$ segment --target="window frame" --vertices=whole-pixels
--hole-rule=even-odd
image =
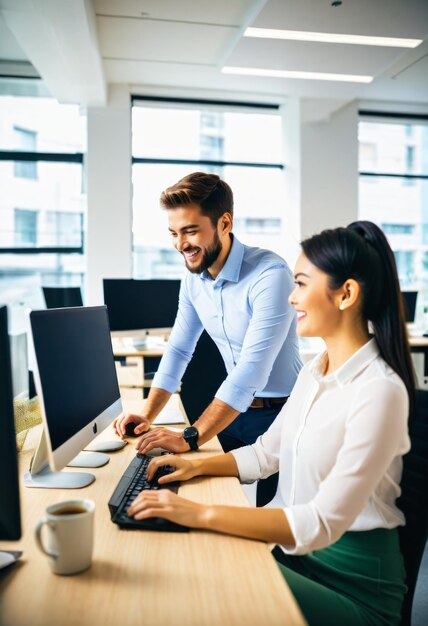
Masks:
[[[418,122],[428,124],[428,115],[424,114],[411,114],[375,111],[367,110],[359,110],[359,122],[369,121],[373,122],[386,123],[389,121],[391,123],[397,122],[398,123],[409,122],[408,126]],[[368,170],[359,170],[359,177],[373,177],[396,178],[412,180],[428,180],[428,174],[413,174],[406,172],[400,173],[376,172]]]
[[[409,132],[409,128],[413,128],[413,126],[428,126],[428,114],[404,113],[397,113],[389,111],[380,111],[360,109],[359,111],[358,122],[377,123],[382,124],[398,124],[406,126],[406,135],[410,140],[413,132]],[[428,181],[428,172],[416,174],[403,170],[402,172],[391,172],[367,170],[358,168],[359,181],[363,178],[398,179],[403,181],[407,181],[407,184],[412,184],[412,181]],[[414,255],[418,251],[403,249],[392,249],[397,262],[397,255],[406,254],[408,253]],[[427,224],[422,221],[420,223],[422,231]],[[421,293],[423,294],[425,290],[424,283],[422,283]],[[401,233],[396,233],[397,236],[407,236],[407,234]],[[387,237],[394,234],[383,231]],[[428,250],[422,250],[423,255],[427,254]],[[427,304],[424,299],[424,306]],[[408,289],[405,285],[404,289]]]
[[[135,94],[131,96],[131,111],[135,102],[142,102],[162,105],[166,108],[171,108],[175,105],[188,108],[191,107],[200,110],[206,108],[209,112],[216,108],[223,111],[244,110],[254,109],[263,112],[279,112],[280,105],[276,104],[252,103],[214,100],[158,97],[154,96],[144,96]],[[239,167],[247,167],[264,168],[284,170],[286,166],[282,163],[250,162],[245,162],[202,159],[182,159],[162,158],[136,157],[132,154],[131,165],[138,164],[190,165],[197,166],[201,165],[209,167],[226,167],[230,166]]]
[[[281,104],[275,103],[247,102],[192,98],[162,97],[147,95],[131,94],[131,117],[135,109],[175,109],[188,111],[192,110],[207,114],[214,113],[239,113],[270,114],[281,117]],[[134,167],[155,166],[165,167],[172,166],[185,166],[190,167],[195,171],[204,171],[220,173],[223,168],[245,168],[251,177],[256,170],[281,174],[286,168],[282,155],[271,162],[257,161],[240,161],[204,158],[203,152],[199,154],[199,159],[183,158],[140,156],[135,156],[132,145],[131,153],[132,180],[134,175]],[[162,265],[161,259],[152,262],[151,269],[137,270],[138,265],[137,258],[143,251],[140,245],[136,245],[135,234],[133,229],[132,246],[132,272],[134,277],[143,278],[161,278],[166,276],[165,271],[155,270],[153,264]],[[150,251],[155,254],[164,252],[163,248]],[[134,194],[133,192],[132,211],[134,211]],[[148,250],[147,259],[151,255]],[[215,124],[212,128],[216,128]]]
[[[37,152],[33,151],[7,150],[0,150],[0,162],[6,161],[11,162],[38,162],[63,163],[73,163],[80,164],[83,172],[84,160],[84,153],[80,152],[70,153]],[[81,245],[76,247],[64,246],[52,247],[54,246],[41,247],[35,246],[15,247],[0,247],[0,254],[84,254],[84,240],[83,221],[82,219]]]

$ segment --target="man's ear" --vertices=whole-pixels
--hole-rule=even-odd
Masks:
[[[228,211],[221,216],[220,221],[220,227],[223,234],[226,234],[232,230],[233,223],[233,219],[231,214]]]

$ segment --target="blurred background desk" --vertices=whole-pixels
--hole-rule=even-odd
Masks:
[[[418,367],[418,363],[415,363],[416,371],[419,385],[419,388],[426,389],[428,388],[428,337],[418,336],[410,336],[409,341],[412,353],[419,354],[423,354],[423,363],[422,367]]]
[[[132,338],[118,337],[112,337],[112,345],[119,385],[124,392],[124,396],[128,399],[143,399],[147,394],[146,390],[150,388],[153,378],[165,349],[166,343],[160,340],[155,342],[151,339],[148,347],[140,348],[134,347]]]

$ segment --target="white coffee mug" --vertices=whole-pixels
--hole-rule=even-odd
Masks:
[[[72,500],[55,504],[47,507],[45,517],[39,520],[35,529],[35,536],[36,542],[41,551],[48,556],[49,564],[53,573],[63,575],[76,574],[90,567],[92,559],[94,529],[94,515],[95,505],[93,501],[87,500]],[[42,531],[45,524],[47,528],[47,543],[45,547],[42,537]]]

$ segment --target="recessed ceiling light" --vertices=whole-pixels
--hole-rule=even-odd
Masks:
[[[411,39],[356,35],[340,34],[286,30],[258,28],[247,28],[243,36],[247,37],[305,41],[312,42],[333,43],[392,47],[415,48],[424,40],[418,39]]]
[[[222,73],[229,74],[247,75],[279,78],[285,78],[309,80],[315,80],[334,81],[360,83],[368,83],[372,82],[373,76],[363,75],[340,74],[332,73],[309,72],[303,71],[296,71],[280,70],[256,68],[238,67],[226,66],[222,68]]]

